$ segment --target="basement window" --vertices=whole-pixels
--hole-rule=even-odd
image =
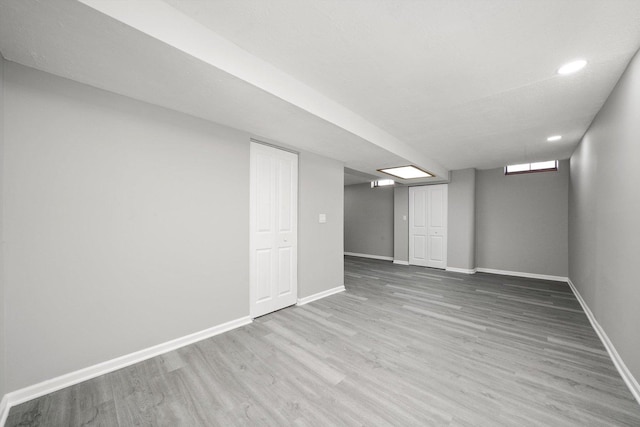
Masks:
[[[383,186],[391,186],[395,184],[394,180],[388,179],[385,179],[381,180],[371,181],[371,188],[375,188]]]
[[[557,159],[552,161],[548,161],[532,163],[521,164],[513,165],[509,165],[504,168],[505,175],[511,175],[531,173],[541,172],[556,171],[558,170],[558,163]]]

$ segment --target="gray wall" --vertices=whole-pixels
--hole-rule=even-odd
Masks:
[[[196,332],[249,314],[249,138],[248,134],[126,98],[8,62],[5,66],[5,121],[4,206],[6,333],[6,392]],[[303,196],[299,208],[301,213],[299,278],[302,296],[342,284],[342,232],[338,211],[342,203],[342,166],[320,157],[301,155],[300,194],[321,193],[319,204]],[[324,209],[330,218],[320,248],[310,248],[318,226],[306,223],[306,213]],[[319,272],[313,262],[323,263]],[[326,252],[336,247],[337,255]]]
[[[344,243],[343,234],[344,228],[343,199],[344,166],[342,163],[309,153],[301,153],[299,160],[299,243],[298,278],[299,282],[298,297],[303,298],[344,284]],[[319,223],[319,216],[322,213],[326,214],[327,223]]]
[[[448,243],[447,266],[462,269],[471,270],[476,267],[475,250],[475,201],[476,169],[471,169],[451,171],[451,180],[448,186]]]
[[[571,157],[571,173],[569,199],[569,276],[628,367],[636,379],[640,379],[640,334],[637,329],[640,324],[640,287],[636,265],[640,254],[640,169],[637,162],[640,157],[640,57],[636,55]]]
[[[386,187],[370,188],[370,183],[352,185],[344,187],[344,251],[349,252],[389,257],[393,257],[394,245],[393,235],[394,221],[394,192],[393,187]]]
[[[476,261],[478,267],[520,272],[566,277],[568,273],[568,193],[569,161],[562,161],[558,172],[537,173],[505,176],[502,168],[478,171],[476,175]]]
[[[248,315],[248,288],[249,154],[248,135],[59,78],[8,62],[5,69],[5,257],[7,312],[7,389],[12,390]]]
[[[408,262],[409,258],[409,243],[408,239],[409,227],[408,215],[409,205],[409,187],[405,186],[394,187],[394,251],[393,255],[394,261],[403,261]]]
[[[4,185],[2,172],[5,168],[4,163],[4,79],[4,67],[5,61],[0,53],[0,401],[6,392],[5,383],[6,364],[5,363],[6,356],[5,337],[5,322],[4,273],[3,269],[4,265],[4,250],[3,225],[3,199]]]

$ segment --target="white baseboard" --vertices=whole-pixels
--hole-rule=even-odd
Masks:
[[[393,263],[396,264],[403,265],[407,265],[408,267],[409,263],[408,261],[400,260],[395,260],[394,258]]]
[[[5,394],[0,402],[0,426],[4,426],[6,422],[10,408],[8,404],[8,395]]]
[[[251,323],[252,319],[249,315],[210,328],[132,353],[51,379],[6,394],[2,400],[3,418],[0,421],[5,419],[11,407],[64,388],[128,366],[188,345]],[[1,421],[0,426],[4,426],[4,421]]]
[[[304,305],[309,303],[326,297],[331,295],[345,291],[344,285],[340,285],[340,286],[330,289],[311,295],[307,297],[299,298],[297,301],[297,305]]]
[[[547,280],[563,282],[567,282],[568,278],[563,276],[558,276],[530,273],[511,271],[499,270],[495,269],[478,267],[476,270],[478,272],[495,274],[521,277],[528,278]]]
[[[640,385],[628,368],[610,340],[604,330],[598,322],[590,309],[571,280],[567,279],[568,284],[581,305],[593,328],[601,340],[618,371],[634,397],[640,405]]]
[[[393,258],[388,256],[383,256],[367,254],[348,252],[344,252],[344,255],[348,256],[352,256],[366,258],[375,259],[380,260],[393,261]]]
[[[477,269],[468,269],[453,267],[446,267],[446,271],[461,273],[468,274],[475,274],[477,271]]]

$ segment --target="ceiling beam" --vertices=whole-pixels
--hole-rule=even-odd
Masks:
[[[159,0],[131,0],[124,2],[108,0],[78,0],[82,3],[149,36],[240,79],[353,134],[379,147],[391,152],[440,177],[448,177],[448,170],[416,149],[383,130],[354,112],[329,98],[267,62],[253,55],[180,12],[166,3]],[[388,164],[381,164],[380,168],[402,165]]]

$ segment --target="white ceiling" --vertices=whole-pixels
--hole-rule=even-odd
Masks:
[[[640,0],[349,0],[131,0],[124,2],[105,0],[3,0],[0,4],[0,50],[6,59],[111,91],[247,131],[255,135],[341,160],[351,169],[375,175],[378,168],[412,163],[443,176],[451,169],[500,167],[506,164],[568,157],[640,45]],[[578,57],[590,61],[585,71],[562,77],[555,73],[560,65]],[[547,135],[563,134],[562,142],[546,143]]]

